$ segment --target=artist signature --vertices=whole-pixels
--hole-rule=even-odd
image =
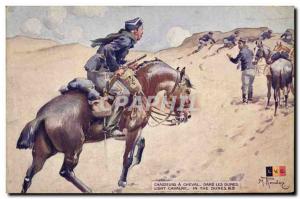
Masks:
[[[272,185],[280,185],[282,189],[284,189],[285,190],[289,188],[289,185],[286,185],[285,182],[279,180],[274,178],[275,177],[260,177],[258,180],[258,184],[262,184],[263,187],[266,187],[271,188]]]

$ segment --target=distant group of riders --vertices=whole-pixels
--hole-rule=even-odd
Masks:
[[[198,47],[196,50],[189,54],[187,55],[189,56],[198,52],[204,47],[210,44],[209,50],[217,41],[213,38],[213,32],[210,31],[206,34],[205,34],[199,38]],[[237,45],[236,44],[236,43],[240,34],[240,33],[239,29],[232,34],[224,38],[223,39],[223,46],[217,49],[217,53],[219,53],[221,49],[227,48],[230,49]],[[292,44],[293,40],[293,36],[291,30],[287,29],[281,36],[281,40],[289,44]],[[262,41],[268,39],[270,39],[272,36],[272,31],[271,29],[267,29],[267,30],[262,32],[257,39],[258,40]]]
[[[107,104],[104,96],[111,95],[126,96],[130,97],[136,95],[142,94],[142,88],[135,76],[135,71],[138,64],[134,63],[129,66],[126,62],[125,58],[131,48],[142,38],[143,32],[143,21],[139,17],[125,22],[125,27],[117,32],[108,35],[104,38],[100,38],[92,41],[91,47],[98,47],[97,53],[89,59],[84,67],[87,72],[87,79],[83,78],[77,78],[70,82],[67,87],[60,89],[62,93],[72,89],[85,88],[92,109],[95,116],[101,117],[105,116],[104,131],[111,136],[125,136],[118,128],[118,121],[124,108],[113,104],[105,113],[103,104]],[[254,56],[253,51],[248,48],[246,40],[239,37],[241,31],[237,30],[232,34],[223,39],[223,45],[216,50],[216,53],[225,48],[232,49],[237,44],[241,52],[234,58],[228,54],[227,55],[230,61],[238,65],[242,72],[242,98],[243,104],[253,100],[253,84],[255,77],[255,70],[256,66],[253,64]],[[198,43],[198,48],[187,56],[200,52],[205,46],[210,45],[209,49],[218,42],[214,38],[214,33],[210,31],[208,33],[201,36]],[[280,37],[283,41],[289,44],[293,43],[293,34],[288,28]],[[263,41],[272,38],[272,30],[267,29],[258,36],[257,41]],[[289,59],[285,52],[278,52],[273,55],[272,61],[282,58]]]
[[[227,55],[230,61],[236,64],[238,64],[238,68],[241,68],[242,74],[242,102],[245,103],[251,102],[253,99],[253,85],[255,77],[257,64],[254,60],[257,55],[247,46],[247,39],[239,38],[240,33],[239,29],[232,34],[227,37],[223,38],[223,46],[219,47],[216,51],[217,54],[224,48],[231,49],[236,46],[236,42],[240,50],[238,55],[234,58],[228,54]],[[289,47],[285,47],[276,50],[270,57],[267,61],[267,66],[281,58],[288,60],[293,62],[293,55],[291,55]],[[197,53],[206,46],[210,44],[209,49],[217,42],[213,37],[213,32],[210,31],[206,34],[205,34],[199,38],[198,48],[187,56]],[[257,49],[265,49],[267,48],[262,41],[269,39],[273,36],[271,29],[267,29],[260,34],[256,40],[256,45]],[[292,45],[294,41],[292,31],[288,29],[280,36],[280,39],[288,44]],[[270,75],[270,71],[268,67],[266,67],[264,71],[268,71],[266,75]],[[278,47],[279,45],[283,46],[281,43],[278,43]]]

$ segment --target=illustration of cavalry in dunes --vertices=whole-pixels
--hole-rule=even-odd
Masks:
[[[24,36],[7,37],[7,108],[10,112],[7,117],[8,153],[15,156],[14,161],[8,161],[9,168],[14,166],[14,162],[18,159],[20,166],[15,172],[16,177],[12,178],[11,169],[9,169],[9,188],[11,192],[66,192],[70,193],[78,191],[85,193],[98,192],[113,193],[152,192],[153,181],[190,181],[219,179],[245,185],[238,191],[245,192],[252,184],[256,190],[262,191],[262,187],[257,185],[257,180],[249,177],[269,165],[272,158],[283,157],[290,150],[289,146],[293,144],[295,92],[294,80],[295,76],[294,32],[291,28],[279,34],[267,27],[249,28],[240,27],[227,32],[213,30],[197,33],[185,38],[180,45],[155,52],[133,50],[134,46],[143,41],[145,24],[140,16],[126,21],[123,28],[116,32],[101,38],[91,40],[91,48],[78,43],[63,44],[47,39],[36,39]],[[289,165],[290,157],[286,156],[282,164]],[[270,146],[279,146],[280,150],[274,152]],[[258,162],[249,169],[249,162]],[[22,150],[15,149],[30,149],[32,153]],[[230,166],[234,161],[239,164]]]

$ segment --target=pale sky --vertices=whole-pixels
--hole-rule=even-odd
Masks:
[[[180,7],[160,6],[108,7],[101,7],[97,6],[91,7],[38,7],[18,6],[16,7],[7,7],[6,12],[7,21],[6,26],[7,37],[12,37],[16,35],[22,35],[39,38],[51,39],[63,43],[72,43],[77,42],[86,45],[90,44],[89,40],[104,37],[109,33],[116,32],[124,26],[124,21],[137,17],[143,18],[144,22],[144,36],[134,48],[137,50],[155,51],[171,47],[180,45],[183,40],[195,33],[206,31],[229,31],[236,28],[249,27],[268,27],[276,33],[282,33],[288,28],[294,28],[294,7],[228,7],[218,7],[192,6]]]

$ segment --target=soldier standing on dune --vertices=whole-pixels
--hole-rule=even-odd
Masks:
[[[235,59],[231,55],[227,54],[227,55],[231,62],[235,63],[236,64],[240,62],[241,64],[241,68],[242,74],[241,78],[242,82],[242,95],[243,103],[248,103],[248,101],[252,101],[253,99],[253,84],[255,77],[255,67],[252,62],[253,58],[253,53],[248,47],[245,40],[240,39],[238,42],[238,48],[240,49],[239,53]],[[248,98],[246,98],[246,97],[248,93]]]

